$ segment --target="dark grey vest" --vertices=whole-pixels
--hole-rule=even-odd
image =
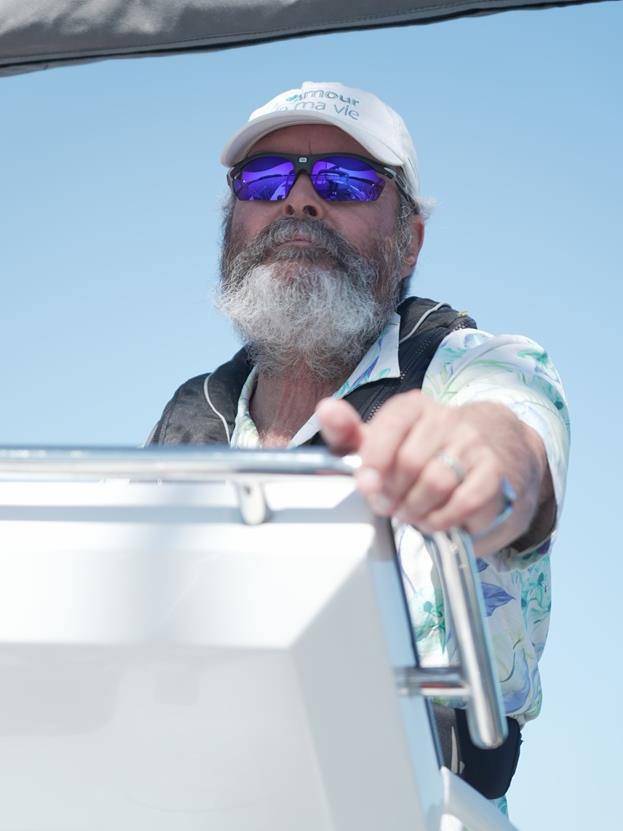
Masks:
[[[150,439],[150,444],[228,444],[234,425],[240,393],[252,367],[245,349],[241,349],[232,359],[213,372],[192,378],[181,385],[167,405]],[[363,384],[344,397],[365,421],[369,420],[387,399],[396,394],[421,388],[426,371],[438,347],[448,333],[456,329],[476,327],[475,322],[464,312],[457,312],[446,304],[440,305],[429,299],[408,298],[397,307],[401,318],[399,356],[400,378],[386,378]],[[318,444],[323,442],[318,433],[309,443]]]

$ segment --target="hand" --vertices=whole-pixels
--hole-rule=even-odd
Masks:
[[[555,513],[552,484],[542,441],[536,432],[522,422],[507,408],[498,404],[485,402],[456,407],[440,404],[418,390],[392,397],[366,425],[346,401],[324,399],[316,410],[323,437],[332,451],[340,454],[359,453],[363,464],[356,474],[358,489],[366,496],[373,511],[381,516],[394,516],[428,533],[459,526],[476,536],[489,528],[503,508],[502,479],[506,477],[518,496],[509,519],[476,544],[476,552],[480,555],[496,551],[523,536],[522,547],[542,541],[554,525]]]

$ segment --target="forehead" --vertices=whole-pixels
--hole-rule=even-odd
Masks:
[[[338,128],[331,125],[317,124],[304,124],[285,127],[274,131],[261,138],[250,148],[247,155],[263,152],[274,152],[311,154],[338,152],[351,153],[371,157],[371,153],[352,137]]]

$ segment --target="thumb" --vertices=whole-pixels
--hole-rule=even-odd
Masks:
[[[320,401],[315,412],[321,429],[321,433],[331,452],[342,455],[357,452],[363,441],[365,426],[359,415],[351,405],[344,401],[327,398]]]

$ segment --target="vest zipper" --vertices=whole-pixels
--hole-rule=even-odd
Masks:
[[[395,393],[388,391],[381,395],[368,412],[363,419],[365,423],[369,422],[380,409]],[[398,392],[400,392],[400,388],[406,377],[406,372],[401,371],[399,379],[399,387]]]
[[[420,343],[414,355],[412,355],[408,366],[401,370],[399,380],[399,386],[397,391],[387,390],[378,398],[364,418],[364,422],[369,422],[380,409],[392,396],[401,392],[401,388],[404,383],[408,373],[409,368],[415,363],[417,364],[428,345],[428,339],[423,339]]]

